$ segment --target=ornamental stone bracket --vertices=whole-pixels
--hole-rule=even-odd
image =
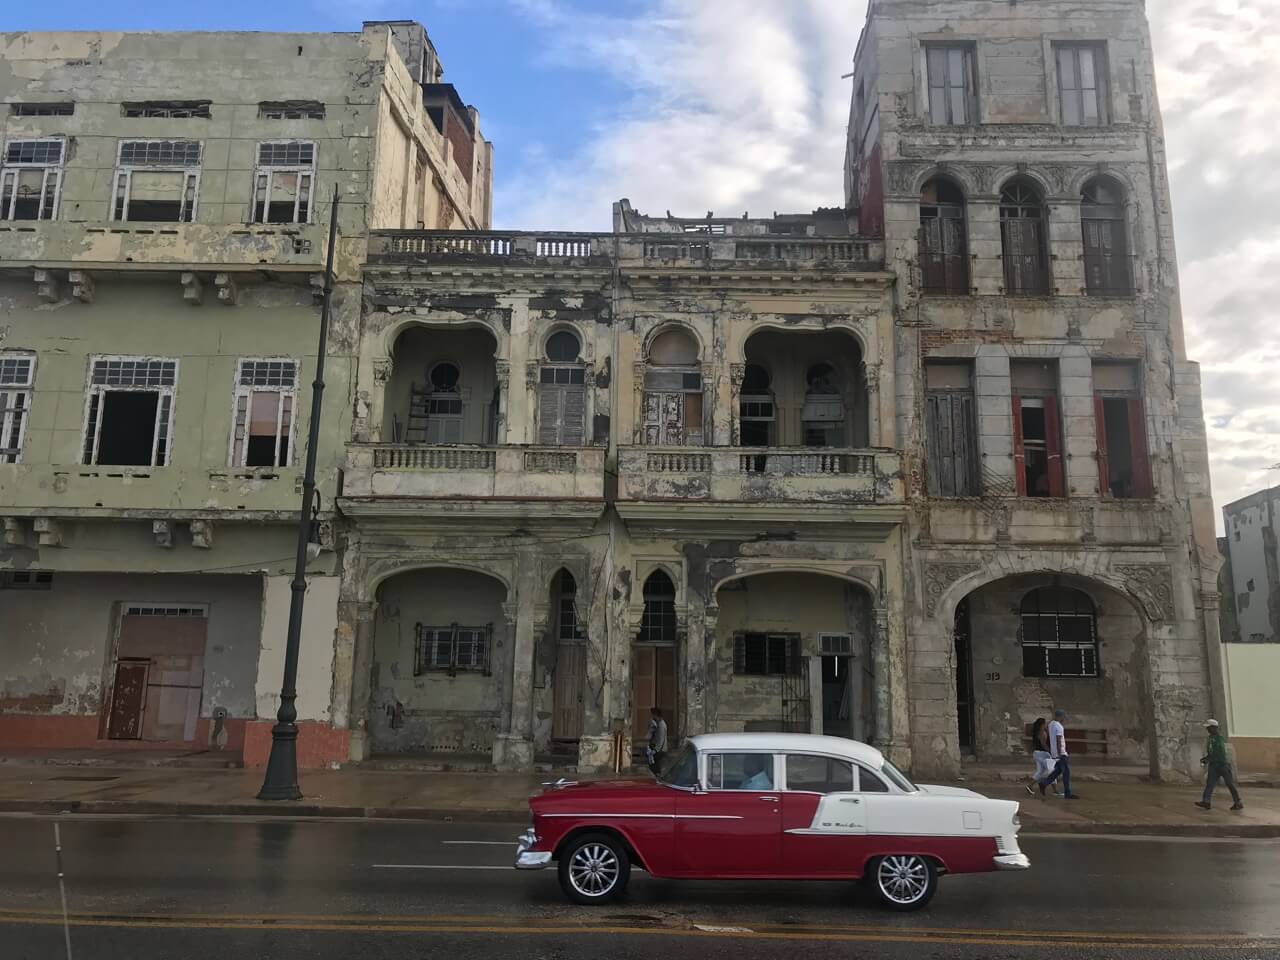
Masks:
[[[1128,589],[1141,599],[1149,614],[1155,621],[1176,619],[1171,567],[1167,564],[1153,563],[1151,564],[1116,564],[1113,568],[1117,575],[1123,578]]]
[[[932,617],[936,614],[940,598],[952,585],[970,574],[980,571],[982,566],[976,563],[929,563],[924,566],[924,601],[927,615]]]

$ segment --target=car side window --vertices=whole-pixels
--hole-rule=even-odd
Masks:
[[[879,775],[872,772],[865,767],[859,766],[858,770],[859,776],[859,792],[868,792],[887,793],[891,791],[885,782]]]
[[[707,755],[707,787],[711,790],[743,790],[754,791],[773,790],[775,781],[773,756],[768,754],[740,753],[726,753]]]
[[[786,757],[787,790],[823,793],[848,792],[853,790],[853,768],[850,762],[822,756],[791,754]]]

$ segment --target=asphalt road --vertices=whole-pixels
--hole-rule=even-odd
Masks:
[[[805,960],[833,958],[1280,957],[1280,841],[1182,841],[1143,839],[1026,837],[1022,844],[1034,863],[1027,873],[944,878],[933,904],[917,914],[887,914],[848,883],[666,882],[635,874],[625,900],[606,908],[580,908],[563,901],[553,872],[516,873],[509,865],[520,824],[427,824],[391,821],[321,821],[220,819],[60,818],[73,960],[182,958],[349,959],[475,958],[584,960],[636,958],[761,959],[804,954]],[[0,817],[0,960],[57,960],[66,956],[51,818]]]

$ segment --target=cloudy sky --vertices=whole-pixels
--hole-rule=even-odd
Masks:
[[[609,229],[611,202],[626,195],[641,211],[685,214],[793,211],[842,203],[841,168],[852,56],[865,12],[865,0],[276,0],[225,0],[209,8],[157,0],[43,0],[0,17],[0,29],[178,29],[355,30],[360,19],[413,17],[426,24],[446,66],[446,75],[481,112],[484,132],[497,143],[496,222],[505,227]],[[1270,175],[1280,168],[1280,32],[1271,26],[1277,0],[1149,0],[1172,178],[1185,319],[1190,355],[1202,364],[1216,499],[1220,505],[1280,478],[1266,468],[1280,461],[1280,344],[1271,310],[1280,308],[1280,193]]]

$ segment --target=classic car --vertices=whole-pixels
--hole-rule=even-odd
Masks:
[[[805,734],[745,733],[690,737],[655,779],[553,783],[529,801],[533,823],[517,843],[516,869],[537,870],[556,864],[563,892],[575,903],[598,905],[623,894],[633,865],[658,878],[860,880],[890,909],[904,911],[921,908],[934,896],[939,875],[1028,868],[1030,862],[1017,846],[1018,804],[954,787],[915,785],[875,748],[852,740]]]

